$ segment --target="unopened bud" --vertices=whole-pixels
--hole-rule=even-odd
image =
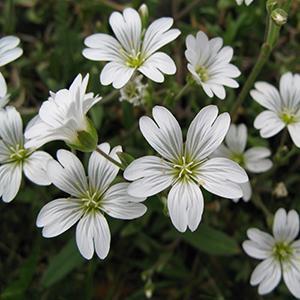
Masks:
[[[286,187],[284,183],[285,182],[279,182],[276,186],[273,192],[274,196],[278,198],[283,198],[288,196],[288,192]]]
[[[277,5],[277,0],[268,0],[266,4],[267,11],[270,15],[271,14],[273,10],[274,10]]]
[[[271,14],[271,17],[273,21],[274,21],[276,25],[281,26],[285,24],[287,22],[288,16],[287,12],[282,9],[278,8],[274,10],[273,10]]]
[[[139,8],[138,11],[140,15],[142,22],[144,28],[145,28],[148,22],[149,14],[148,8],[146,4],[143,3]]]

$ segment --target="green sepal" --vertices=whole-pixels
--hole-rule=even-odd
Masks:
[[[75,150],[78,150],[82,152],[91,152],[95,150],[97,146],[98,142],[98,135],[96,130],[93,124],[90,119],[86,118],[87,124],[87,129],[83,131],[78,131],[77,134],[77,138],[76,142],[72,143],[68,143],[69,147]]]

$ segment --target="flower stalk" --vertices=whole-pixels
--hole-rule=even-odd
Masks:
[[[233,108],[231,112],[232,122],[236,122],[240,112],[240,108],[245,100],[257,77],[260,73],[263,67],[268,60],[270,55],[276,44],[278,40],[281,27],[286,23],[288,15],[287,12],[290,6],[291,1],[287,1],[281,8],[277,8],[273,9],[276,5],[272,0],[267,2],[267,12],[268,10],[267,22],[266,35],[265,40],[261,47],[259,55],[257,61],[252,70],[241,91]]]
[[[108,155],[98,147],[94,150],[97,152],[109,161],[111,162],[122,170],[124,171],[124,169],[123,165],[114,159],[110,156]]]

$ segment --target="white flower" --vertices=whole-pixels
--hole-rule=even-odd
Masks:
[[[69,89],[64,89],[60,90],[56,93],[50,92],[50,97],[42,105],[37,116],[31,121],[26,129],[25,136],[28,140],[25,145],[28,147],[39,147],[48,142],[56,140],[62,140],[71,145],[80,145],[80,133],[84,132],[88,133],[92,130],[92,126],[86,115],[90,108],[102,98],[97,96],[95,98],[93,93],[86,93],[89,76],[87,74],[83,80],[81,74],[79,74],[72,83]],[[94,150],[97,144],[96,145],[92,150]]]
[[[7,36],[0,39],[0,67],[5,65],[15,60],[20,57],[23,53],[23,51],[20,47],[16,47],[20,44],[20,39],[14,36]]]
[[[176,67],[173,60],[166,54],[162,52],[157,52],[157,50],[177,38],[180,33],[179,29],[170,29],[173,23],[173,19],[165,17],[155,21],[148,27],[146,31],[143,30],[140,16],[137,11],[131,8],[126,8],[123,13],[115,12],[110,16],[109,21],[111,27],[116,37],[115,38],[107,34],[98,33],[87,37],[84,42],[87,47],[83,51],[83,55],[90,60],[99,61],[109,61],[103,69],[100,76],[100,80],[103,85],[108,85],[112,83],[114,88],[121,88],[128,82],[136,70],[142,73],[147,77],[156,82],[164,82],[164,74],[173,75],[176,71]]]
[[[127,83],[124,87],[120,89],[120,95],[121,95],[119,99],[120,102],[125,101],[127,101],[135,106],[137,106],[143,104],[145,100],[146,90],[148,85],[147,84],[143,84],[142,81],[143,75],[138,75],[140,76],[137,76],[132,80]]]
[[[191,73],[195,81],[200,85],[201,85],[205,92],[209,97],[213,97],[214,93],[219,99],[224,99],[226,95],[225,86],[236,88],[239,86],[238,82],[232,78],[239,77],[240,73],[238,68],[232,64],[230,64],[233,54],[233,49],[229,46],[222,47],[223,43],[223,39],[218,37],[209,40],[205,32],[199,31],[195,37],[192,35],[188,35],[186,39],[186,44],[187,50],[185,51],[185,55],[188,62],[187,68]]]
[[[273,165],[271,160],[266,158],[271,155],[270,149],[263,147],[253,147],[247,150],[246,151],[247,137],[247,128],[244,124],[236,125],[232,123],[227,134],[225,140],[226,145],[222,144],[213,154],[214,157],[225,157],[230,159],[238,163],[242,167],[247,170],[253,173],[259,173],[264,172],[270,169]],[[252,195],[252,191],[251,187],[250,182],[240,184],[243,191],[243,201],[249,201]],[[234,199],[232,200],[238,201],[238,199]]]
[[[88,167],[88,180],[82,164],[78,158],[70,152],[65,150],[59,150],[57,153],[58,162],[54,161],[48,164],[48,174],[54,185],[71,196],[64,198],[60,198],[53,201],[44,206],[38,215],[37,222],[37,227],[44,227],[42,232],[44,237],[48,238],[60,235],[78,222],[76,229],[76,240],[80,253],[87,259],[91,259],[95,250],[98,256],[103,259],[107,256],[110,246],[110,231],[104,213],[118,219],[133,219],[142,216],[146,211],[146,207],[141,203],[145,198],[132,197],[127,194],[128,183],[118,183],[111,186],[111,184],[117,175],[119,168],[95,151],[90,156]],[[98,146],[99,148],[114,159],[120,161],[116,153],[123,150],[119,145],[110,151],[110,146],[107,142]]]
[[[9,101],[9,95],[7,93],[7,86],[4,78],[1,72],[0,73],[0,110],[6,106],[6,105]]]
[[[22,176],[22,172],[23,170],[26,177],[33,182],[39,185],[47,185],[51,184],[46,172],[47,163],[53,159],[48,153],[30,148],[24,146],[23,126],[21,117],[14,107],[9,106],[5,109],[0,110],[0,196],[4,202],[9,202],[13,200],[18,192],[21,184]]]
[[[188,130],[185,144],[180,127],[176,119],[166,108],[159,106],[153,107],[153,117],[155,122],[150,118],[145,116],[140,119],[140,129],[148,143],[163,157],[149,156],[142,157],[134,161],[126,168],[124,175],[126,179],[134,182],[129,185],[128,192],[132,196],[145,197],[154,195],[170,187],[167,202],[169,213],[173,224],[179,231],[183,232],[189,227],[191,231],[196,230],[201,220],[203,209],[203,198],[200,186],[212,193],[227,198],[238,198],[243,196],[239,183],[246,182],[248,178],[244,170],[236,163],[226,158],[215,158],[209,159],[208,156],[220,146],[228,130],[230,123],[230,117],[228,113],[224,113],[218,116],[218,107],[211,105],[202,109],[192,122]]]
[[[252,286],[258,285],[258,293],[262,295],[269,293],[278,285],[281,279],[282,275],[285,283],[291,293],[298,299],[300,299],[300,240],[294,241],[298,235],[299,231],[299,218],[298,213],[294,210],[289,211],[287,215],[286,211],[282,208],[280,208],[275,215],[273,226],[273,236],[258,229],[252,228],[247,231],[247,234],[250,240],[245,241],[243,244],[243,248],[248,255],[254,258],[264,260],[255,269],[251,276],[250,283]]]
[[[290,135],[294,143],[297,147],[300,147],[300,74],[285,73],[280,80],[280,91],[270,84],[265,82],[258,82],[254,85],[256,89],[250,92],[253,99],[261,105],[268,109],[259,114],[254,121],[254,127],[260,130],[260,133],[263,138],[268,138],[274,136],[284,128],[287,127]]]
[[[248,6],[255,0],[236,0],[237,4],[240,5],[241,5],[244,1],[247,6]]]

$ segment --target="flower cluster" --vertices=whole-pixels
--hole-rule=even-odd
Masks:
[[[85,48],[82,53],[88,60],[109,62],[101,70],[100,79],[101,85],[110,85],[119,90],[120,101],[127,101],[135,106],[151,108],[153,117],[143,116],[139,119],[139,129],[144,138],[157,154],[143,156],[136,159],[125,153],[120,145],[112,147],[106,142],[99,143],[98,133],[88,114],[91,108],[101,102],[102,97],[88,91],[89,75],[77,75],[69,87],[52,92],[42,104],[37,115],[30,120],[24,132],[22,119],[15,107],[7,105],[9,100],[6,81],[0,72],[0,196],[4,202],[10,202],[15,198],[21,186],[23,172],[31,182],[40,185],[53,185],[66,194],[44,205],[37,216],[36,225],[42,228],[42,235],[47,238],[58,236],[76,224],[76,242],[81,255],[90,260],[95,252],[100,259],[106,258],[110,248],[111,236],[107,216],[124,220],[130,220],[141,217],[146,213],[147,207],[142,203],[149,197],[156,195],[166,200],[167,211],[173,225],[180,232],[197,230],[204,214],[204,190],[218,197],[230,199],[236,202],[241,198],[251,202],[253,193],[247,172],[255,174],[269,171],[274,166],[268,146],[254,146],[248,138],[248,130],[245,124],[232,124],[229,112],[219,112],[219,108],[212,104],[204,106],[195,116],[186,131],[181,129],[178,121],[168,108],[147,102],[149,79],[157,83],[163,83],[166,75],[176,74],[176,64],[170,56],[159,50],[177,38],[181,32],[173,27],[173,18],[164,17],[154,21],[147,27],[145,5],[140,11],[130,8],[111,14],[109,21],[114,37],[104,33],[94,33],[84,40]],[[273,236],[254,228],[247,231],[249,239],[242,244],[245,252],[255,258],[264,260],[255,269],[250,280],[251,285],[258,285],[258,291],[261,295],[271,292],[279,283],[282,276],[287,287],[295,297],[300,298],[300,240],[295,240],[299,233],[299,217],[295,209],[287,212],[282,208],[276,212],[273,224]],[[202,30],[193,35],[187,34],[185,55],[188,70],[187,85],[197,89],[202,88],[208,98],[226,99],[226,88],[239,88],[237,79],[241,73],[238,67],[231,63],[235,52],[231,46],[223,46],[223,39],[219,37],[210,38]],[[288,72],[281,77],[279,90],[267,82],[256,82],[250,93],[254,100],[267,109],[256,116],[253,126],[260,131],[261,138],[270,138],[286,128],[295,146],[300,148],[300,75]],[[23,52],[19,46],[20,40],[16,37],[8,36],[0,39],[0,67],[18,58]],[[55,159],[45,151],[37,150],[46,144],[60,140],[71,150],[59,149]],[[76,151],[88,153],[87,172]],[[236,0],[237,4],[250,4],[253,0]],[[130,162],[123,161],[124,155],[130,156]]]

